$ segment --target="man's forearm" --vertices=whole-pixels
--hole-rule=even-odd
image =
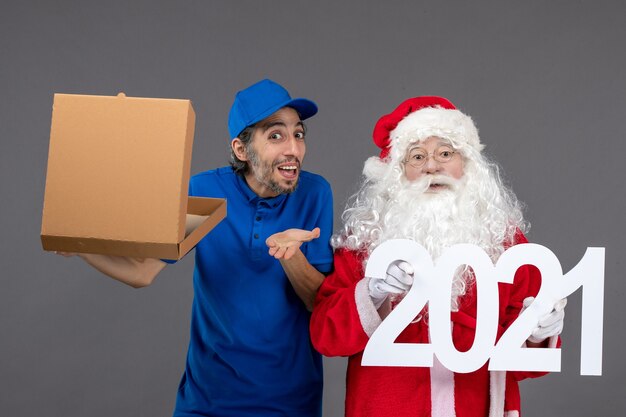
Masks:
[[[135,288],[140,288],[151,284],[156,276],[167,264],[159,259],[143,258],[135,258],[94,254],[77,254],[87,263],[99,271],[108,276]]]
[[[312,311],[314,301],[318,290],[324,280],[325,276],[312,266],[308,261],[299,248],[296,252],[290,259],[280,259],[281,264],[296,293],[303,302],[308,310]]]

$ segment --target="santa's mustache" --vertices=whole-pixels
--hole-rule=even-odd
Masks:
[[[447,175],[437,174],[435,175],[427,175],[412,182],[408,184],[408,188],[417,192],[421,192],[422,193],[427,191],[431,185],[435,186],[436,185],[443,186],[447,187],[450,191],[457,191],[461,188],[462,180],[460,179],[456,179]]]

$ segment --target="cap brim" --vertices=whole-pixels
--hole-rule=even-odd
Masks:
[[[302,98],[296,98],[278,104],[269,109],[267,109],[259,114],[252,118],[248,125],[249,126],[253,125],[269,117],[284,107],[290,107],[295,109],[298,113],[301,120],[305,120],[315,115],[318,111],[318,107],[313,101]],[[238,133],[239,135],[245,127]]]
[[[314,115],[318,112],[318,108],[316,104],[312,101],[307,99],[301,98],[297,98],[289,101],[283,107],[291,107],[295,109],[299,114],[301,120],[306,120]]]

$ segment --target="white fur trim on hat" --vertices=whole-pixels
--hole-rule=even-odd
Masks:
[[[378,179],[383,177],[388,169],[388,165],[379,158],[374,156],[367,159],[364,165],[363,174],[366,178],[371,179]]]
[[[429,137],[434,136],[449,140],[455,148],[462,149],[468,146],[479,152],[485,147],[480,142],[478,131],[471,118],[458,110],[446,109],[439,107],[426,107],[409,114],[399,122],[394,130],[390,132],[391,150],[393,160],[399,156],[403,157],[408,146],[412,143],[422,141]]]

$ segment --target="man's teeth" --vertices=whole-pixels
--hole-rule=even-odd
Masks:
[[[283,167],[279,167],[279,169],[286,170],[295,170],[298,168],[295,166],[285,166]]]

